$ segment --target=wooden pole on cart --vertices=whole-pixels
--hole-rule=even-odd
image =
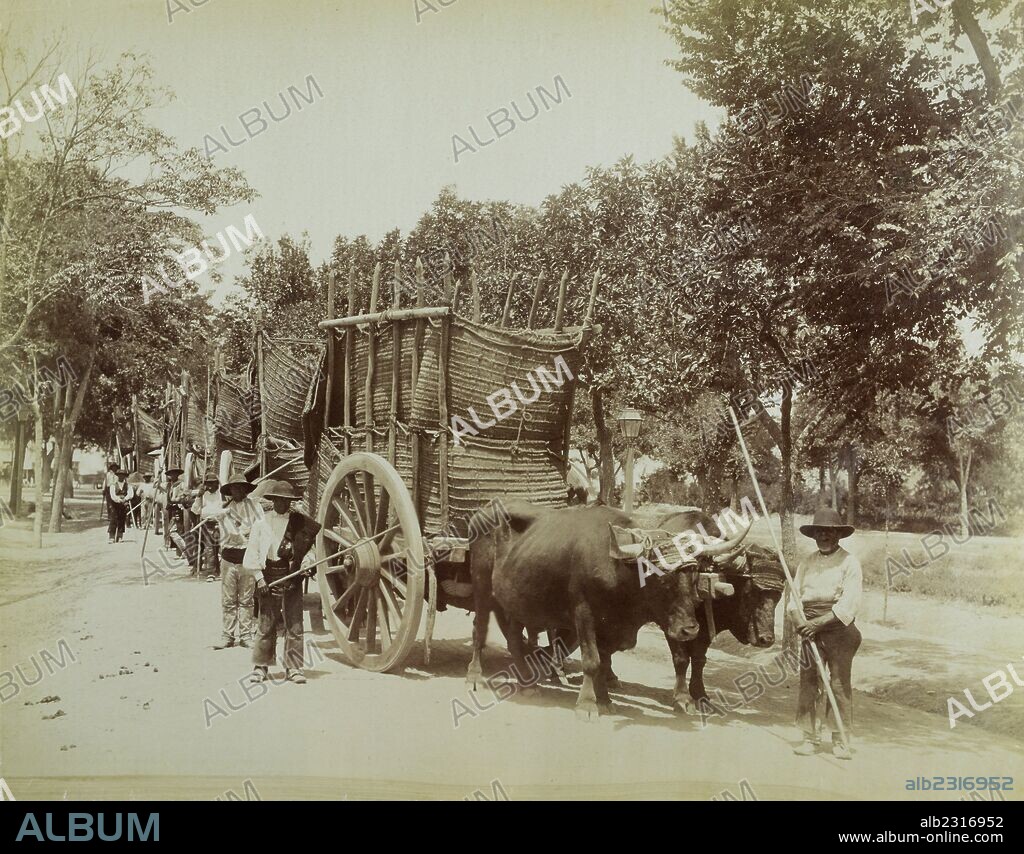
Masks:
[[[544,274],[542,270],[538,275],[535,287],[532,301],[527,323],[527,328],[533,329],[535,320],[541,298],[544,292]]]
[[[330,328],[327,332],[327,377],[335,376],[336,331]],[[327,290],[327,319],[333,319],[335,315],[336,282],[334,268],[329,271]],[[324,431],[330,426],[330,416],[332,400],[332,383],[327,381],[325,395],[324,422]]]
[[[267,399],[264,381],[265,374],[264,365],[264,334],[263,329],[259,327],[256,331],[256,353],[257,391],[259,398],[259,419],[260,429],[259,458],[260,475],[265,476],[268,463],[267,458],[266,437],[268,433],[266,423],[266,403]],[[333,271],[330,278],[329,292],[332,288],[333,280]],[[330,395],[330,385],[328,384],[327,394]],[[333,331],[329,336],[329,342],[333,336]],[[332,349],[329,343],[328,348]]]
[[[367,341],[368,353],[367,369],[364,388],[364,419],[366,430],[365,450],[372,453],[374,449],[373,418],[373,384],[376,366],[376,327],[372,323],[368,330],[368,337]],[[375,266],[372,279],[369,311],[370,315],[376,313],[379,294],[381,264],[378,260]]]
[[[401,321],[395,320],[392,324],[392,373],[391,396],[391,422],[389,426],[388,449],[388,459],[393,468],[396,464],[397,448],[397,421],[399,413],[401,374]],[[401,269],[400,262],[396,259],[394,263],[393,299],[392,304],[394,311],[401,308]],[[386,501],[387,491],[382,489],[382,501]]]
[[[345,330],[343,375],[344,379],[343,400],[343,424],[348,429],[353,425],[354,405],[354,396],[351,383],[353,379],[351,369],[354,353],[354,347],[353,336],[357,330],[350,328]],[[355,271],[354,262],[350,262],[348,280],[348,316],[356,314]],[[346,428],[344,444],[346,454],[352,454],[352,439]],[[328,377],[333,375],[329,372]]]
[[[503,310],[500,327],[504,328],[508,326],[510,320],[512,296],[515,284],[515,275],[514,273],[510,279]]]
[[[770,517],[763,497],[752,461],[749,453],[734,409],[730,405],[729,410],[736,432],[742,452],[745,458],[750,478],[764,516],[769,523],[768,527],[787,580],[788,593],[796,605],[801,619],[805,619],[802,606],[797,596],[794,580],[789,568],[780,544],[770,523]],[[814,640],[810,638],[809,643],[817,670],[833,712],[843,743],[849,746],[849,742],[834,693],[817,644]]]
[[[568,278],[568,270],[565,270],[559,284],[558,298],[554,324],[554,330],[557,334],[562,331]]]
[[[478,282],[477,274],[475,269],[471,271],[470,280],[470,284],[472,300],[472,316],[474,321],[478,323],[482,321],[481,301],[481,294]]]
[[[419,366],[422,355],[425,324],[425,319],[416,319],[414,329],[413,345],[411,357],[411,401],[415,401],[419,378]],[[420,434],[414,430],[411,434],[412,490],[412,501],[418,515],[420,512],[420,476],[419,472],[420,452]],[[424,309],[424,271],[421,259],[418,258],[415,267],[416,297],[415,308]]]

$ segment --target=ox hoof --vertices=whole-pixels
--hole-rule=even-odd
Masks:
[[[600,710],[598,704],[593,701],[578,702],[575,708],[576,719],[584,722],[598,722],[600,715]]]
[[[536,697],[539,693],[539,689],[533,685],[522,685],[517,686],[516,693],[517,696],[525,698],[529,698]]]
[[[689,695],[677,695],[673,701],[673,707],[676,712],[683,714],[692,716],[698,714],[698,709],[696,704]]]
[[[469,690],[474,691],[478,690],[479,686],[484,682],[484,678],[480,669],[474,670],[472,669],[467,672],[466,679],[466,685]]]

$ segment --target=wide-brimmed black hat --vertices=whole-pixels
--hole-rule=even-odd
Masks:
[[[828,507],[823,507],[816,510],[811,524],[801,526],[799,530],[803,535],[814,538],[819,531],[829,530],[837,532],[840,539],[850,536],[856,530],[853,526],[845,524],[837,511]]]
[[[128,477],[128,473],[126,469],[121,468],[117,470],[116,475],[118,477]]]
[[[212,483],[219,483],[219,475],[215,472],[210,471],[206,475],[203,481],[204,485]]]
[[[232,486],[243,486],[246,490],[246,495],[252,492],[257,486],[241,477],[234,477],[226,483],[220,486],[220,491],[222,496],[226,498],[230,497]]]
[[[257,496],[271,499],[276,498],[291,500],[296,500],[300,497],[295,490],[291,483],[283,480],[267,480],[257,488]]]
[[[184,470],[180,468],[168,468],[165,472],[166,476],[171,477],[180,477],[184,472]]]

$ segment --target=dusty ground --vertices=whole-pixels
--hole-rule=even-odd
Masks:
[[[21,522],[0,529],[0,672],[0,742],[0,772],[18,798],[213,798],[251,782],[262,798],[469,797],[478,790],[490,797],[495,779],[510,798],[710,798],[747,780],[758,798],[960,798],[962,793],[906,791],[906,778],[923,776],[1008,776],[1024,787],[1023,688],[950,731],[945,700],[968,689],[982,702],[984,676],[1022,658],[1024,619],[989,609],[922,600],[906,594],[890,598],[887,624],[881,625],[881,596],[871,592],[859,624],[866,639],[855,664],[858,739],[854,761],[792,755],[795,676],[722,718],[677,717],[669,710],[672,668],[662,636],[644,628],[637,649],[614,659],[623,684],[613,713],[590,725],[575,720],[572,688],[542,687],[536,696],[497,700],[490,691],[477,695],[478,710],[463,683],[472,625],[464,612],[440,613],[431,663],[425,666],[419,645],[402,675],[370,674],[344,665],[329,634],[308,632],[312,662],[308,685],[275,684],[247,696],[240,681],[250,668],[247,649],[211,650],[219,628],[219,587],[189,579],[181,565],[172,562],[144,582],[137,540],[110,547],[96,517],[98,505],[75,504],[79,518],[64,535],[47,537],[42,554],[27,548],[31,538]],[[732,680],[756,663],[770,665],[778,649],[754,652],[722,637],[710,654],[707,684],[738,704]],[[509,664],[507,655],[495,645],[484,664],[490,674]],[[146,555],[160,555],[151,539]]]

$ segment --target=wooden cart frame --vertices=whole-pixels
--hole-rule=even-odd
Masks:
[[[317,578],[327,624],[347,661],[372,672],[399,669],[416,641],[426,604],[425,655],[427,661],[437,602],[439,562],[465,562],[470,540],[452,529],[449,490],[451,376],[448,361],[453,329],[469,321],[496,334],[507,330],[512,292],[510,287],[500,326],[480,325],[480,295],[475,274],[471,278],[472,317],[464,319],[455,314],[459,287],[448,282],[449,305],[425,306],[423,266],[417,263],[415,307],[401,306],[401,268],[395,262],[393,303],[386,311],[379,308],[381,264],[374,269],[367,312],[357,310],[354,268],[349,269],[347,315],[336,316],[336,289],[333,271],[329,281],[327,318],[318,324],[327,333],[325,394],[318,466],[334,465],[325,483],[311,476],[309,505],[321,527],[317,542]],[[542,277],[538,277],[527,329],[538,339],[574,336],[576,349],[598,329],[592,322],[599,275],[594,276],[583,326],[563,328],[567,274],[561,278],[553,328],[532,329],[542,291]],[[436,400],[433,430],[410,429],[397,417],[403,404],[403,360],[411,350],[411,381],[404,387],[420,403],[428,393]],[[435,517],[430,531],[417,509],[423,507],[423,454],[436,454],[436,497],[440,500],[440,525]],[[561,477],[567,468],[572,401],[571,387],[559,427]],[[382,362],[375,343],[379,329],[390,334],[390,359]],[[422,369],[427,355],[436,362],[429,374],[436,377],[436,389],[424,391],[421,385],[431,379]],[[398,445],[411,450],[411,459],[404,457],[406,479],[397,472]],[[355,359],[356,335],[365,335],[365,361]],[[390,401],[388,411],[375,411],[374,397]],[[465,592],[459,606],[471,609],[471,596]]]

